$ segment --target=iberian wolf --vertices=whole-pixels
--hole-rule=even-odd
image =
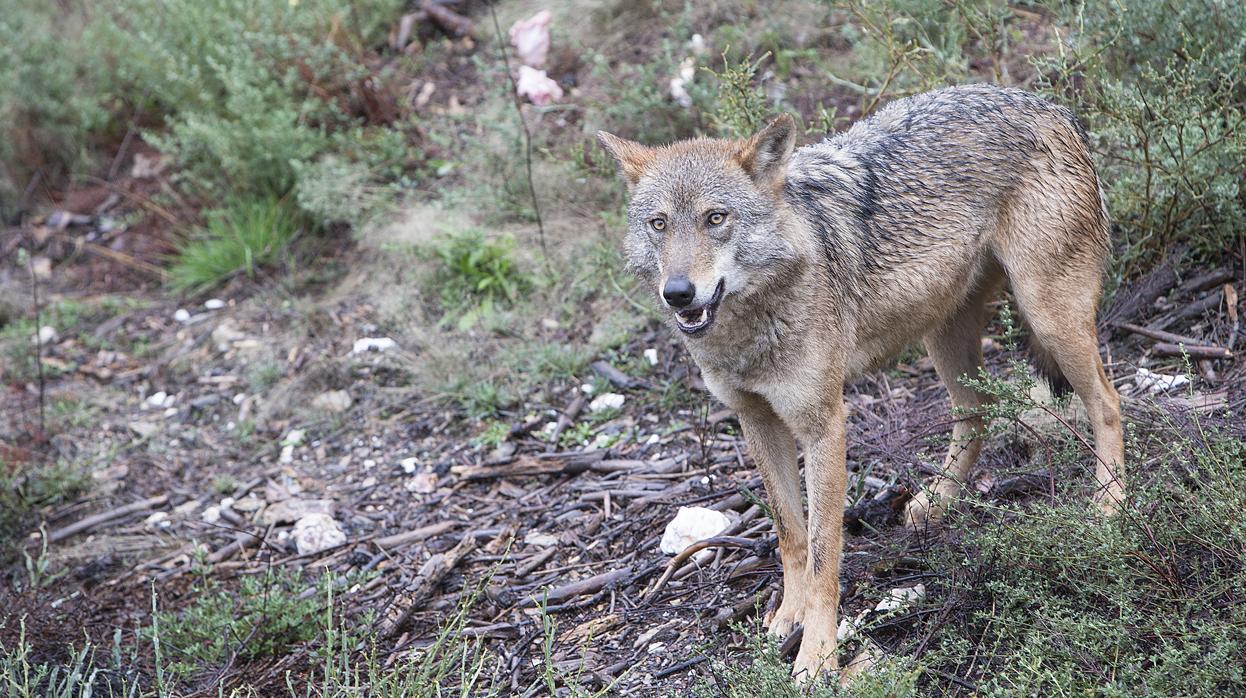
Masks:
[[[836,623],[846,479],[844,383],[877,367],[920,338],[955,405],[971,415],[989,399],[957,380],[982,368],[980,336],[990,303],[1007,283],[1028,329],[1036,365],[1055,387],[1073,388],[1085,405],[1095,436],[1097,507],[1111,512],[1122,498],[1123,450],[1119,400],[1098,356],[1095,315],[1109,242],[1107,211],[1083,131],[1069,111],[1023,91],[978,85],[938,90],[897,101],[840,134],[794,151],[796,124],[784,114],[747,140],[693,139],[653,148],[600,132],[599,141],[614,156],[630,191],[625,249],[628,265],[654,294],[671,326],[681,334],[711,393],[736,411],[771,501],[783,569],[783,601],[767,621],[771,633],[783,636],[802,623],[805,631],[793,672],[806,678],[836,667]],[[906,524],[918,528],[940,519],[959,492],[981,448],[984,418],[971,416],[957,421],[942,473],[906,508]],[[809,516],[803,511],[797,445],[804,449]]]

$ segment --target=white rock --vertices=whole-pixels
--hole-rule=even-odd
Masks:
[[[247,339],[246,335],[229,319],[225,319],[218,324],[213,330],[211,336],[212,341],[218,351],[223,352],[229,351],[236,343],[241,342]]]
[[[837,641],[842,644],[854,637],[857,633],[864,614],[863,613],[853,617],[846,617],[842,618],[837,630]]]
[[[295,522],[314,514],[331,517],[335,510],[335,503],[328,499],[288,499],[271,504],[259,514],[258,521],[264,525],[270,525]]]
[[[922,599],[925,595],[925,589],[924,584],[918,584],[912,587],[898,588],[890,590],[887,596],[882,599],[875,607],[874,611],[884,612],[894,610],[905,606],[911,603]]]
[[[220,508],[223,509],[231,508],[236,500],[234,497],[226,496],[220,500],[219,505]]]
[[[660,443],[661,439],[660,435],[656,433],[652,433],[648,438],[645,443],[645,445],[654,445]]]
[[[279,463],[284,464],[288,464],[293,462],[294,445],[286,445],[282,447],[279,457]]]
[[[322,393],[316,396],[312,402],[312,407],[325,412],[336,413],[344,412],[350,408],[353,403],[353,399],[347,391],[343,390],[335,390]]]
[[[187,516],[198,510],[202,503],[198,500],[191,499],[175,507],[173,513],[179,516]]]
[[[625,401],[625,396],[615,393],[605,393],[593,399],[589,406],[590,412],[598,412],[610,409],[617,409],[621,408]]]
[[[542,10],[531,17],[517,21],[509,28],[508,35],[521,64],[538,68],[545,64],[550,46],[550,37],[549,26],[552,20],[552,14],[547,10]]]
[[[202,521],[209,523],[215,523],[220,520],[221,516],[220,512],[221,508],[215,505],[207,507],[202,513],[201,516]]]
[[[144,403],[144,409],[160,408],[165,407],[170,396],[165,391],[159,391],[148,396]]]
[[[524,544],[540,547],[549,547],[557,544],[558,540],[555,536],[545,533],[537,531],[530,531],[524,536]]]
[[[47,345],[56,343],[59,339],[58,331],[54,327],[45,325],[39,328],[36,339],[37,343],[41,345]]]
[[[148,516],[144,521],[144,526],[151,528],[168,528],[172,523],[169,519],[168,513],[163,511],[157,511]]]
[[[397,348],[397,343],[393,339],[386,337],[371,338],[365,337],[355,341],[352,348],[352,354],[360,354],[370,352],[385,352]]]
[[[418,466],[418,459],[414,457],[409,457],[400,461],[400,466],[404,473],[409,474],[413,474],[416,470]]]
[[[135,420],[129,423],[129,428],[142,438],[149,438],[158,432],[160,428],[159,425],[151,422]]]
[[[304,555],[315,553],[344,544],[346,540],[345,534],[341,529],[337,521],[327,514],[319,513],[312,513],[301,518],[296,522],[292,534],[298,553]]]
[[[643,354],[651,366],[657,366],[659,361],[658,354],[656,348],[649,348],[644,350]]]
[[[204,307],[209,310],[218,310],[226,307],[226,302],[220,299],[214,298],[204,301]]]
[[[730,519],[722,512],[702,507],[681,507],[675,517],[667,524],[660,543],[661,552],[671,555],[678,554],[695,542],[716,536],[731,525]]]
[[[1145,368],[1138,367],[1134,377],[1135,385],[1140,389],[1146,390],[1155,395],[1189,384],[1190,380],[1187,376],[1183,375],[1170,376],[1153,372]]]
[[[526,98],[535,105],[540,106],[549,104],[563,97],[563,91],[558,83],[547,76],[545,71],[532,68],[526,65],[521,65],[518,70],[517,91],[520,96]]]
[[[173,318],[176,322],[185,323],[189,321],[191,317],[190,313],[186,309],[180,308],[174,312]]]
[[[581,385],[581,390],[584,394],[588,395],[592,395],[595,391],[595,387],[591,384],[586,383]]]
[[[427,471],[417,473],[410,478],[405,485],[405,489],[411,492],[421,494],[427,494],[436,490],[438,478],[435,472]]]
[[[291,446],[296,446],[301,444],[305,438],[305,431],[301,429],[291,429],[283,438],[281,442],[282,445]]]

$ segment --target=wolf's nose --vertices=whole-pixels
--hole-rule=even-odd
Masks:
[[[692,303],[696,295],[695,287],[687,277],[678,277],[668,279],[663,288],[662,294],[667,303],[674,308],[684,308]]]

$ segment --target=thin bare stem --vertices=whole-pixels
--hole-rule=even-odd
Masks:
[[[531,133],[523,114],[522,103],[519,95],[517,83],[511,69],[505,39],[495,12],[494,3],[489,3],[488,7],[499,45],[506,73],[511,86],[512,103],[516,111],[524,136],[526,177],[538,229],[539,242],[547,269],[550,263],[546,242],[541,211],[532,173],[532,144]]]

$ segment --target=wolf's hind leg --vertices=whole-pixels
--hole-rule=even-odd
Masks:
[[[1099,354],[1094,310],[1098,299],[1098,268],[1094,267],[1094,277],[1089,279],[1067,278],[1040,283],[1035,280],[1014,279],[1013,284],[1020,308],[1032,331],[1034,341],[1055,360],[1064,376],[1085,405],[1094,434],[1096,463],[1095,477],[1098,485],[1094,498],[1100,509],[1109,514],[1115,511],[1123,497],[1124,451],[1119,395],[1108,378]]]
[[[982,446],[982,434],[987,424],[977,410],[990,398],[961,383],[960,379],[966,375],[976,379],[982,367],[981,334],[986,321],[986,300],[995,294],[999,285],[997,273],[986,283],[981,285],[958,314],[942,327],[926,335],[924,342],[938,374],[948,391],[952,406],[967,412],[954,421],[951,441],[942,471],[906,507],[904,522],[910,529],[919,530],[939,521],[958,497]]]
[[[808,537],[801,495],[801,483],[795,437],[764,399],[759,396],[742,394],[733,399],[750,453],[758,465],[770,503],[777,535],[783,574],[782,604],[765,620],[769,633],[781,637],[789,635],[796,625],[803,622],[806,603]]]

